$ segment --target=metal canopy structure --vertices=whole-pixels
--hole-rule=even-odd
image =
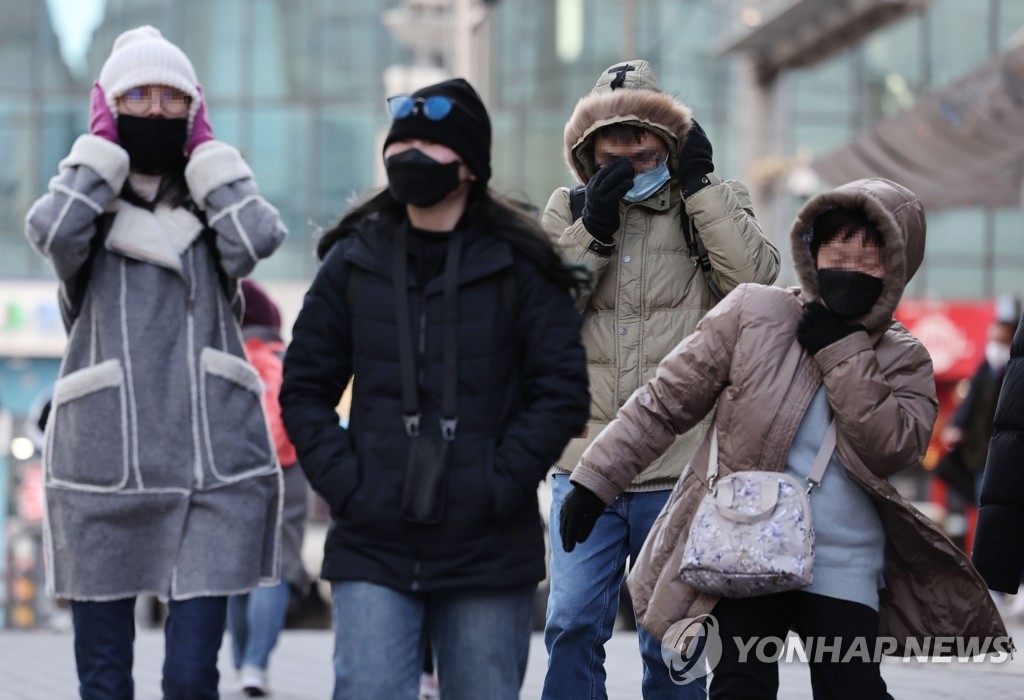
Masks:
[[[719,56],[734,53],[747,53],[752,60],[759,80],[767,83],[780,71],[791,68],[813,65],[858,42],[875,30],[925,6],[929,0],[773,0],[757,8],[761,20],[755,26],[738,28],[719,39],[714,52]]]
[[[1014,207],[1022,204],[1022,175],[1024,171],[1024,46],[1017,46],[961,78],[946,88],[921,99],[912,109],[878,124],[843,147],[814,161],[811,166],[825,181],[837,184],[864,177],[885,177],[902,183],[915,192],[927,208],[939,208],[965,206]]]

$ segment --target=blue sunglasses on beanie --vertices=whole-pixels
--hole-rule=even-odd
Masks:
[[[393,120],[383,148],[396,141],[422,139],[447,146],[460,156],[481,183],[489,181],[491,173],[490,163],[491,127],[486,109],[473,87],[464,79],[456,78],[422,88],[409,95],[397,95],[387,99],[388,110]]]
[[[432,121],[440,121],[450,114],[454,105],[454,100],[448,97],[437,95],[426,97],[413,97],[409,95],[400,95],[387,98],[387,103],[390,114],[396,119],[404,119],[418,113]]]

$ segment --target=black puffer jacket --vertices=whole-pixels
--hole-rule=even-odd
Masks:
[[[981,495],[981,503],[972,557],[972,561],[991,589],[1016,594],[1024,568],[1024,318],[1015,333],[1011,348],[1011,356],[1003,381],[996,409],[994,433],[990,441]]]
[[[329,503],[335,522],[328,537],[322,574],[328,580],[366,580],[404,591],[512,587],[544,578],[544,547],[535,489],[568,441],[584,429],[589,407],[585,353],[580,341],[581,318],[569,294],[548,281],[530,261],[484,230],[466,231],[458,278],[458,433],[452,444],[444,518],[438,525],[414,525],[402,519],[401,502],[409,445],[402,418],[400,369],[392,276],[393,236],[404,235],[408,222],[388,223],[375,215],[332,246],[305,299],[286,358],[281,400],[285,423],[310,483]],[[418,365],[423,432],[439,430],[443,334],[442,276],[420,287],[409,282],[410,314],[417,335],[421,309],[425,314],[425,360]],[[349,429],[339,427],[335,408],[351,375],[355,378]],[[361,268],[353,288],[348,284],[353,266]],[[507,310],[512,288],[518,308]]]

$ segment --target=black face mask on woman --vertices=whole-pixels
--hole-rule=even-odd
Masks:
[[[121,114],[117,119],[117,126],[120,143],[129,155],[132,170],[149,174],[160,174],[177,171],[183,168],[186,162],[184,151],[187,134],[187,120],[139,117]]]
[[[853,319],[868,314],[881,295],[884,280],[858,271],[826,268],[818,270],[820,296],[832,314],[843,319]]]
[[[459,172],[460,162],[441,163],[431,158],[418,149],[411,149],[390,157],[385,162],[391,195],[400,203],[421,207],[429,207],[440,202],[460,185]]]

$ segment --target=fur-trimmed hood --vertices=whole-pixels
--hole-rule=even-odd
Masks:
[[[790,239],[793,264],[799,279],[804,302],[811,302],[820,299],[818,272],[809,247],[811,228],[816,217],[832,208],[841,207],[863,211],[879,230],[885,242],[884,260],[885,278],[881,295],[869,313],[855,321],[862,324],[870,331],[887,328],[907,284],[920,266],[924,256],[926,225],[923,207],[914,193],[897,183],[881,178],[860,179],[843,185],[836,189],[816,195],[802,207],[791,230]]]
[[[579,100],[564,130],[565,158],[573,174],[585,184],[596,171],[593,155],[592,140],[594,133],[602,127],[620,123],[631,124],[649,129],[669,145],[669,168],[674,175],[677,171],[677,158],[691,125],[691,109],[663,92],[649,63],[643,60],[631,60],[616,64],[603,72],[591,93]]]

